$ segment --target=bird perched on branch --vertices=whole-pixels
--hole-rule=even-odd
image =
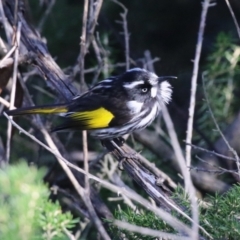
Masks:
[[[7,111],[6,113],[13,116],[31,114],[58,114],[66,118],[63,124],[55,127],[52,131],[69,130],[89,130],[94,137],[103,140],[112,139],[120,137],[128,133],[147,127],[154,120],[161,110],[161,103],[166,104],[171,100],[172,90],[171,85],[165,80],[175,78],[177,78],[172,76],[163,77],[159,77],[153,73],[143,69],[138,68],[134,68],[118,76],[108,78],[98,83],[83,94],[74,98],[69,102],[61,104],[49,105],[23,108]]]

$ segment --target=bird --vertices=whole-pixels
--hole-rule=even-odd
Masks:
[[[63,123],[53,128],[52,131],[77,130],[88,130],[93,137],[102,140],[110,140],[120,138],[124,135],[131,133],[137,130],[142,130],[152,123],[161,111],[161,102],[166,105],[170,102],[172,94],[172,87],[167,80],[177,78],[173,76],[163,76],[159,77],[154,73],[141,68],[133,68],[117,76],[113,76],[101,81],[96,84],[83,94],[75,97],[71,100],[64,103],[15,109],[6,111],[7,115],[14,116],[33,114],[57,114],[65,118]]]

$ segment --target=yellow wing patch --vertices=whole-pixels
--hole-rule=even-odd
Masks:
[[[111,112],[106,109],[102,107],[95,110],[82,112],[77,112],[72,114],[71,117],[76,120],[84,121],[84,122],[87,126],[88,129],[103,128],[108,127],[109,125],[109,124],[114,117],[114,116]]]

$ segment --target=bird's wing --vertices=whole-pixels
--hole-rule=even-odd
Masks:
[[[121,107],[118,105],[120,101],[118,97],[113,96],[109,97],[109,91],[111,92],[110,88],[104,88],[99,84],[92,88],[86,93],[79,97],[74,99],[68,106],[68,110],[64,117],[66,117],[62,125],[56,127],[52,131],[56,131],[68,129],[74,129],[85,130],[105,128],[122,125],[123,121],[127,121],[125,117],[121,113]],[[101,85],[107,83],[102,81]]]
[[[68,129],[74,129],[85,130],[103,128],[107,127],[114,117],[114,114],[109,111],[103,104],[103,100],[102,98],[98,96],[89,95],[87,96],[81,97],[72,101],[73,102],[68,105],[68,110],[64,115],[65,118],[63,124],[58,126],[52,130],[56,131]]]

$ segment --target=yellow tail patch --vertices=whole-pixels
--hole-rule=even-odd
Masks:
[[[95,110],[82,112],[77,112],[72,114],[71,116],[73,119],[82,121],[86,124],[88,129],[92,129],[108,127],[109,125],[109,124],[114,117],[114,116],[111,112],[106,109],[102,107],[100,108]]]
[[[67,108],[65,107],[51,107],[47,108],[39,108],[27,110],[26,109],[25,113],[38,114],[48,114],[61,113],[65,113],[67,112]]]

